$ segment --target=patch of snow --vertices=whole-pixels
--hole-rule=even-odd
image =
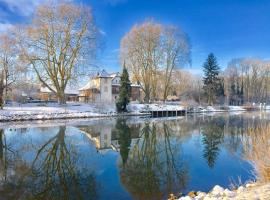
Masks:
[[[229,107],[229,111],[246,111],[246,109],[245,109],[240,106],[229,106],[228,109]]]
[[[132,103],[127,106],[128,111],[131,112],[139,112],[156,111],[174,111],[179,110],[177,111],[184,110],[186,109],[183,106],[179,105],[161,104],[146,104]]]

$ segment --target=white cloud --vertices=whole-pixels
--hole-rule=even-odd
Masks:
[[[43,1],[41,0],[0,0],[0,2],[4,3],[8,8],[11,12],[16,13],[20,14],[18,15],[28,16],[32,14],[37,6],[44,2],[44,0]]]
[[[52,4],[56,2],[60,2],[64,1],[67,2],[71,2],[74,0],[0,0],[0,3],[4,3],[11,12],[16,13],[20,15],[27,16],[29,16],[33,14],[35,10],[35,8],[41,4],[47,3]]]

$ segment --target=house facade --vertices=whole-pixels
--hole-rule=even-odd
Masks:
[[[105,70],[103,70],[100,72],[87,83],[86,85],[79,89],[79,101],[82,102],[91,102],[95,103],[99,102],[104,103],[115,103],[119,95],[120,87],[121,74],[119,73],[108,74]],[[141,100],[140,99],[141,90],[140,92],[140,86],[135,84],[131,84],[131,101]]]

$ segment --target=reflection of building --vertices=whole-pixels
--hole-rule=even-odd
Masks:
[[[114,103],[117,98],[118,98],[120,85],[120,80],[121,78],[120,73],[109,74],[104,70],[102,70],[83,87],[79,89],[79,100],[82,102],[97,102],[110,103]],[[132,84],[131,87],[131,99],[132,101],[139,100],[140,98],[140,86],[138,85]]]
[[[119,140],[119,136],[117,131],[112,124],[104,125],[103,123],[102,125],[88,126],[82,126],[78,127],[87,137],[88,138],[94,143],[97,150],[104,153],[108,150],[110,150],[119,151],[120,147]],[[133,146],[139,139],[139,128],[135,129],[137,130],[131,133],[131,146]]]

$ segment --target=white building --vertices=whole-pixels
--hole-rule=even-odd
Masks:
[[[119,72],[111,74],[109,74],[104,70],[100,72],[87,83],[86,85],[79,89],[79,101],[84,102],[92,102],[111,103],[115,103],[115,102],[119,95],[120,84],[121,76]],[[140,100],[140,86],[135,84],[131,84],[131,100],[133,101]]]

